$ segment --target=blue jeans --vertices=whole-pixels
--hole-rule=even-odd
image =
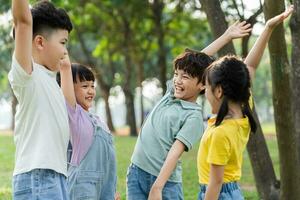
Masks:
[[[40,199],[45,200],[68,200],[66,178],[63,174],[61,174],[49,169],[34,169],[34,170],[24,173],[13,176],[13,200],[38,200]]]
[[[222,186],[218,200],[244,200],[244,198],[242,194],[241,190],[239,186],[236,182],[231,182],[227,183],[224,183]],[[207,190],[207,185],[204,185],[200,184],[200,191],[198,195],[198,200],[203,200],[205,196],[206,188]]]
[[[131,164],[128,169],[127,178],[127,200],[147,200],[151,188],[157,177],[150,174],[141,169],[135,165]],[[170,182],[169,180],[165,185],[162,192],[162,199],[165,200],[183,200],[183,198],[182,183]]]

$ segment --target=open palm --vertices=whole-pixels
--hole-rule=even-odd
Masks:
[[[239,38],[249,35],[249,33],[252,29],[250,23],[249,25],[246,21],[240,22],[238,21],[236,22],[229,27],[228,28],[225,33],[226,34],[231,38],[233,39],[238,38]]]

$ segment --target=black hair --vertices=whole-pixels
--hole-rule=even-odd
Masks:
[[[70,19],[68,15],[64,9],[60,8],[56,8],[51,2],[44,0],[40,1],[33,6],[31,10],[32,17],[33,23],[33,37],[34,39],[36,35],[41,35],[45,37],[52,31],[59,29],[67,30],[69,33],[72,31],[73,27]],[[15,38],[15,31],[13,28],[13,38]]]
[[[227,55],[221,58],[215,62],[207,68],[204,75],[206,79],[211,86],[213,91],[218,86],[222,87],[223,93],[223,99],[219,110],[217,116],[215,124],[216,126],[220,125],[224,118],[228,113],[228,102],[229,100],[233,102],[241,104],[242,108],[243,115],[247,116],[249,120],[252,132],[255,132],[257,127],[251,109],[249,105],[249,99],[251,95],[251,84],[249,72],[245,63],[241,60],[234,56]]]
[[[76,63],[72,63],[71,66],[72,71],[73,83],[77,83],[77,80],[81,81],[79,82],[88,81],[95,81],[95,76],[92,70],[88,67],[84,65]],[[57,82],[61,87],[61,77],[59,72],[58,72],[56,78]]]
[[[56,8],[51,2],[43,0],[34,5],[32,9],[31,10],[33,21],[33,36],[40,34],[46,33],[52,30],[61,29],[66,30],[70,33],[73,28],[71,21],[68,15],[64,9],[60,8]]]
[[[205,69],[215,60],[213,58],[202,52],[197,51],[186,48],[184,53],[181,54],[176,57],[173,62],[174,70],[182,70],[194,78],[198,78],[198,83],[200,82],[204,83],[203,82],[202,80]],[[200,94],[204,94],[204,90],[200,92]]]

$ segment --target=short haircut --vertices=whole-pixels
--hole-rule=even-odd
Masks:
[[[51,2],[43,0],[34,5],[32,9],[31,10],[33,21],[33,38],[37,35],[41,35],[49,33],[49,31],[60,29],[66,30],[70,33],[73,28],[71,21],[68,15],[64,9],[60,8],[56,8]]]

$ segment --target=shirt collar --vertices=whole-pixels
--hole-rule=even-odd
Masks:
[[[51,71],[44,66],[40,64],[36,63],[33,61],[32,61],[34,65],[46,73],[50,76],[52,77],[56,77],[57,72]]]
[[[182,107],[183,108],[187,110],[202,110],[200,105],[196,103],[182,100],[183,99],[178,99],[173,96],[175,95],[171,93],[169,97],[169,102],[170,104],[175,103],[179,103]]]

